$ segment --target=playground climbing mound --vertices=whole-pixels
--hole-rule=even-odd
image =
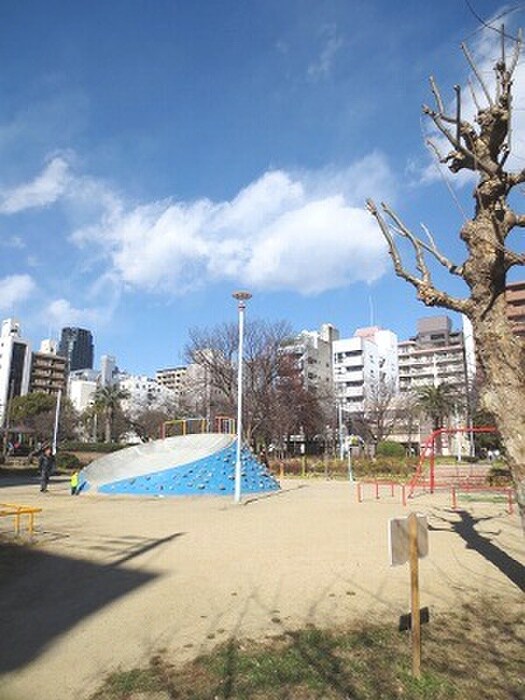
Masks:
[[[79,479],[80,493],[124,494],[158,496],[234,495],[237,444],[235,436],[218,433],[207,433],[176,436],[129,447],[114,453],[98,458],[80,472]],[[243,445],[241,451],[241,494],[252,494],[279,490],[279,484],[248,447]]]

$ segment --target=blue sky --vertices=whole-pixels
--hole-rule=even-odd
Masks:
[[[487,77],[499,46],[495,32],[482,31],[473,11],[487,21],[505,12],[505,6],[486,0],[393,3],[385,0],[195,0],[93,0],[88,3],[46,0],[3,0],[0,11],[0,314],[20,319],[24,335],[37,346],[42,338],[58,334],[63,325],[78,325],[93,330],[97,355],[114,354],[121,368],[143,374],[181,363],[188,328],[237,320],[232,290],[245,287],[254,293],[247,312],[251,318],[289,321],[295,330],[314,329],[324,322],[335,323],[345,337],[372,321],[405,338],[414,333],[417,317],[433,312],[416,301],[413,290],[393,275],[380,233],[363,207],[366,197],[389,201],[415,231],[424,221],[449,256],[461,261],[465,253],[456,235],[463,219],[449,191],[471,212],[471,181],[441,176],[423,142],[429,127],[421,117],[421,103],[431,101],[427,77],[434,74],[448,104],[455,84],[467,85],[468,67],[458,47],[466,40]],[[514,148],[524,158],[525,80],[521,63],[516,74]],[[513,9],[504,18],[509,33],[525,23],[525,9]],[[455,292],[463,291],[437,271],[436,280]]]

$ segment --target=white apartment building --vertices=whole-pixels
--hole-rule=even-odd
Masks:
[[[374,327],[358,329],[352,338],[336,340],[333,345],[333,375],[336,401],[348,412],[364,412],[367,396],[376,395],[379,387],[390,387],[396,393],[398,385],[397,336],[391,331]]]
[[[173,391],[176,396],[180,397],[184,390],[185,384],[185,379],[188,368],[185,366],[179,366],[175,367],[157,370],[155,377],[157,382],[161,385]]]
[[[305,389],[315,388],[319,393],[328,395],[333,389],[333,343],[339,339],[339,330],[334,326],[327,323],[322,325],[319,331],[311,331],[303,330],[289,343],[283,346],[283,352],[293,358],[294,367],[302,374]]]
[[[56,355],[58,347],[58,341],[55,339],[45,339],[41,341],[40,348],[40,352],[44,354]]]
[[[355,336],[354,337],[335,341],[333,345],[333,374],[335,394],[336,399],[343,408],[350,412],[364,412],[366,387],[378,381],[379,375],[379,357],[377,345],[370,338]]]
[[[100,385],[104,387],[111,386],[115,383],[115,376],[117,372],[116,358],[114,356],[106,355],[101,355]]]
[[[8,318],[2,322],[0,337],[0,425],[4,425],[9,402],[12,397],[21,396],[27,394],[29,389],[31,362],[31,351],[30,344],[21,337],[20,323],[15,318]]]
[[[92,369],[83,369],[70,372],[68,380],[68,388],[67,390],[68,396],[76,410],[81,413],[92,403],[95,393],[99,385],[99,372]]]
[[[175,393],[170,389],[162,385],[155,379],[146,376],[134,375],[130,375],[126,373],[117,374],[117,381],[119,388],[129,393],[129,398],[121,400],[121,404],[122,408],[125,412],[133,414],[148,409],[161,409],[165,407],[172,407],[177,400]]]

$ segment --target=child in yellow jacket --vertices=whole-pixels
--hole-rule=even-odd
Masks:
[[[78,495],[79,491],[78,489],[79,481],[79,474],[78,470],[73,472],[70,478],[71,494],[72,495]]]

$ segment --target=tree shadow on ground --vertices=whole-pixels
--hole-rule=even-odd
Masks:
[[[183,533],[176,533],[158,540],[145,540],[141,547],[134,546],[132,554],[125,551],[123,556],[107,565],[101,565],[90,561],[65,557],[7,543],[0,542],[0,641],[0,673],[9,672],[24,666],[36,658],[49,643],[104,607],[156,578],[156,573],[126,568],[122,565],[132,559],[174,539]]]
[[[525,566],[505,552],[487,537],[480,534],[476,529],[476,525],[482,521],[491,520],[490,516],[475,518],[465,510],[453,511],[461,519],[452,521],[445,518],[453,532],[455,532],[465,541],[467,548],[473,549],[495,566],[514,584],[522,591],[525,591]],[[429,530],[437,531],[441,529],[429,525]]]

